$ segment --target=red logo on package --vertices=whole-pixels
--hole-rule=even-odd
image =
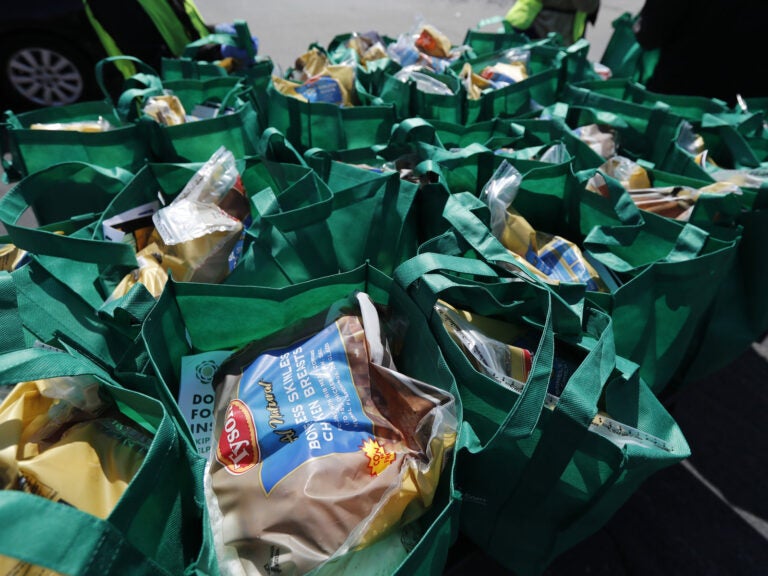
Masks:
[[[226,412],[226,416],[223,429],[217,445],[216,458],[230,473],[237,475],[245,473],[252,468],[259,462],[260,454],[256,436],[255,426],[252,414],[248,406],[238,398],[230,402]]]

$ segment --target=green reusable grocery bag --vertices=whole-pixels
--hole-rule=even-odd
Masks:
[[[587,190],[566,164],[530,170],[524,176],[512,206],[536,229],[572,241],[604,268],[601,276],[608,279],[608,292],[588,292],[587,298],[610,314],[614,325],[617,353],[640,365],[641,377],[655,393],[661,392],[682,364],[736,252],[738,239],[718,240],[697,227],[676,222],[651,214],[641,214],[618,183],[607,177],[613,196],[607,198]],[[487,236],[477,235],[480,223],[461,228],[473,232],[462,235],[477,252],[492,261],[498,258],[497,252],[489,252]],[[701,277],[712,278],[711,282],[702,285]]]
[[[480,261],[463,259],[455,275],[446,256],[426,253],[402,265],[395,273],[396,281],[405,286],[421,306],[456,378],[464,410],[462,448],[457,455],[457,483],[462,492],[461,531],[502,566],[520,575],[541,574],[552,559],[599,529],[650,475],[689,456],[690,451],[680,429],[640,378],[637,366],[615,354],[613,338],[615,333],[610,318],[593,306],[585,306],[582,326],[576,334],[553,334],[554,312],[546,290],[531,294],[530,283],[515,281],[488,282]],[[514,332],[521,325],[531,330],[522,345],[529,351],[527,378],[515,381],[494,359],[469,358],[465,352],[474,336],[450,315],[445,323],[437,300],[472,313],[473,324],[483,331],[478,315],[490,322],[505,322],[496,331],[507,345],[515,345]],[[476,264],[474,278],[461,269],[470,261]]]
[[[35,281],[46,277],[64,302],[77,301],[77,305],[71,303],[72,313],[61,316],[62,322],[71,316],[74,326],[81,325],[73,310],[82,306],[79,312],[95,319],[112,291],[124,275],[138,267],[133,249],[126,244],[104,241],[101,222],[111,206],[120,206],[116,202],[133,176],[120,169],[109,170],[81,163],[64,163],[47,168],[22,180],[0,200],[0,219],[6,227],[13,243],[34,255],[35,269],[46,269],[31,277],[29,285],[32,292],[41,291],[39,306],[43,315],[47,317],[45,292]],[[139,320],[153,302],[151,295],[140,287],[119,303],[115,303],[109,315],[126,313],[135,317],[123,319],[129,324]],[[31,210],[39,225],[28,226],[22,223],[24,215]],[[40,320],[40,329],[46,335],[56,325]],[[90,330],[76,330],[77,334],[88,335]],[[63,203],[62,195],[70,200]],[[40,318],[36,312],[31,319]]]
[[[625,78],[617,78],[608,80],[581,82],[577,84],[578,88],[590,91],[608,97],[650,107],[655,106],[659,101],[668,106],[668,111],[673,114],[689,121],[696,125],[700,125],[705,114],[727,113],[729,110],[726,103],[720,100],[697,96],[671,95],[652,92],[648,90],[642,85]]]
[[[155,371],[164,383],[170,398],[178,398],[181,361],[183,357],[195,354],[236,349],[252,341],[266,338],[291,327],[299,329],[302,324],[326,312],[330,306],[357,290],[365,291],[376,303],[390,306],[395,316],[406,319],[403,345],[394,356],[399,371],[456,394],[456,384],[442,357],[418,308],[388,277],[369,265],[364,265],[356,269],[276,290],[256,287],[170,283],[144,325],[143,334]],[[415,535],[397,555],[399,565],[392,566],[395,552],[358,567],[354,574],[393,573],[407,575],[442,574],[449,548],[458,534],[459,499],[452,485],[454,470],[451,460],[446,466],[431,508],[415,525]],[[461,419],[461,408],[457,404],[458,414]]]
[[[728,242],[738,241],[736,254],[719,287],[710,311],[706,314],[701,334],[694,338],[689,358],[683,362],[673,383],[678,386],[699,380],[733,362],[768,330],[768,308],[762,295],[768,282],[762,262],[764,258],[762,247],[768,239],[765,191],[743,188],[740,194],[701,194],[688,221],[707,231],[712,237]],[[712,184],[711,179],[696,179],[656,169],[646,169],[653,187],[684,186],[699,188]]]
[[[121,168],[131,171],[138,170],[150,155],[149,144],[138,127],[117,118],[110,103],[106,101],[94,101],[59,107],[49,107],[18,114],[7,110],[4,124],[0,125],[2,136],[0,140],[3,170],[8,181],[16,181],[25,176],[61,162],[78,161],[108,168]],[[110,129],[104,132],[85,132],[62,129],[53,130],[31,129],[33,125],[64,124],[74,122],[97,122],[100,118],[109,123]]]
[[[655,167],[668,172],[676,173],[699,180],[732,180],[736,174],[718,176],[717,172],[724,170],[744,171],[747,177],[752,169],[758,179],[762,178],[762,170],[768,156],[768,141],[762,131],[763,114],[743,115],[705,114],[699,126],[695,127],[687,122],[680,123],[672,134],[660,133],[656,143]],[[752,183],[733,180],[744,187],[761,187]]]
[[[493,17],[481,21],[473,28],[467,30],[464,38],[463,45],[470,48],[474,56],[482,56],[486,54],[493,53],[530,43],[531,41],[527,36],[512,29],[510,25],[501,17]],[[495,30],[491,31],[484,29],[498,24]]]
[[[124,387],[96,366],[80,357],[61,351],[26,349],[0,355],[0,384],[5,390],[17,383],[60,378],[72,380],[83,377],[97,383],[99,397],[115,405],[126,422],[132,421],[147,439],[143,463],[129,482],[114,508],[103,518],[24,490],[7,489],[0,491],[0,511],[4,519],[0,529],[0,555],[23,562],[20,569],[43,567],[62,574],[99,575],[143,575],[216,574],[217,570],[203,498],[203,461],[180,433],[166,406],[152,397],[155,385],[154,380],[136,376],[131,379],[131,388]],[[88,473],[85,463],[72,462],[72,473]],[[13,422],[3,422],[6,432]],[[69,396],[78,389],[71,384]]]
[[[554,116],[564,119],[569,126],[575,128],[590,124],[600,124],[613,128],[617,134],[618,153],[634,160],[640,159],[653,163],[658,162],[666,152],[666,145],[675,135],[683,119],[671,113],[668,105],[660,101],[651,106],[647,106],[604,95],[569,83],[564,88],[561,94],[561,102],[550,108],[549,112]]]
[[[141,347],[136,345],[141,321],[155,303],[153,296],[139,283],[119,301],[114,303],[109,313],[103,313],[99,305],[81,294],[88,286],[88,276],[83,274],[82,279],[75,273],[80,269],[77,262],[54,258],[41,263],[41,258],[33,257],[29,263],[10,274],[17,299],[19,325],[23,330],[26,345],[38,344],[74,350],[87,357],[107,371],[122,370],[143,371],[145,359]],[[62,281],[68,275],[75,277],[75,281],[69,284]]]
[[[11,240],[15,245],[35,254],[54,254],[67,258],[78,258],[78,251],[67,238],[73,233],[93,223],[133,176],[121,168],[108,169],[80,162],[68,162],[51,166],[25,178],[9,190],[0,201],[0,221],[5,226]],[[21,222],[31,214],[36,224],[28,227]]]
[[[147,308],[155,302],[150,293],[137,285],[128,296],[113,301],[110,297],[126,275],[139,268],[134,246],[126,243],[110,240],[105,233],[105,223],[111,219],[132,210],[156,203],[156,208],[169,204],[195,174],[202,164],[151,164],[142,169],[133,178],[114,187],[109,196],[93,183],[94,196],[102,195],[101,204],[87,226],[68,236],[63,236],[46,231],[21,227],[13,224],[26,206],[24,199],[30,199],[38,203],[57,192],[54,186],[31,186],[33,182],[42,180],[42,176],[29,177],[0,202],[0,215],[11,213],[10,219],[3,217],[20,246],[25,246],[36,254],[41,265],[64,284],[75,289],[79,297],[90,305],[95,313],[108,317],[123,313],[119,310],[125,306],[135,314],[134,321],[140,321]],[[256,158],[238,161],[245,190],[259,190],[271,186],[279,191],[312,172],[310,168],[288,164],[284,166],[274,162],[262,162]]]
[[[310,148],[318,148],[332,152],[347,150],[367,149],[374,145],[387,143],[392,126],[396,123],[396,111],[394,105],[362,106],[342,107],[324,102],[305,102],[283,94],[276,90],[271,81],[267,90],[269,106],[268,125],[280,131],[296,148],[302,152]]]
[[[354,47],[350,45],[350,41],[360,35],[357,32],[341,34],[334,36],[328,45],[327,49],[315,44],[311,45],[316,47],[326,54],[332,64],[342,64],[354,61],[357,66],[367,69],[368,63],[361,61],[361,56]],[[380,35],[381,40],[385,49],[397,39],[384,35]],[[371,67],[376,67],[380,64],[377,61],[375,64],[371,63]]]
[[[682,373],[681,377],[684,383],[695,381],[727,366],[731,361],[735,360],[755,342],[761,340],[768,330],[768,305],[764,296],[768,281],[765,264],[765,247],[768,240],[768,197],[764,188],[757,193],[752,208],[741,213],[735,222],[741,228],[737,255],[717,295],[707,322],[705,333],[688,370]],[[719,230],[713,226],[712,235],[726,235],[730,230]]]
[[[173,162],[204,162],[222,145],[229,149],[239,158],[255,154],[259,137],[263,128],[257,113],[257,106],[252,87],[246,85],[241,78],[232,76],[198,79],[162,80],[158,74],[150,69],[127,79],[115,105],[116,112],[122,120],[138,122],[150,144],[154,161]],[[178,97],[189,120],[184,123],[170,126],[161,125],[142,112],[149,97],[170,93]],[[114,57],[104,59],[96,64],[96,75],[103,92],[108,94],[103,82],[103,67],[108,63],[123,59],[140,62],[131,57]],[[193,121],[189,117],[200,118]]]
[[[231,75],[243,78],[244,83],[253,88],[258,108],[259,117],[266,118],[267,113],[266,91],[274,66],[272,60],[268,57],[257,56],[254,50],[250,31],[246,22],[242,20],[236,20],[234,24],[235,34],[221,33],[212,34],[187,45],[181,57],[177,58],[163,58],[161,71],[164,80],[191,79],[203,79]],[[212,44],[222,46],[235,46],[245,51],[248,57],[248,65],[234,69],[229,72],[222,66],[222,62],[211,62],[198,59],[202,50]]]
[[[353,269],[367,261],[386,273],[390,273],[402,261],[415,254],[418,245],[423,239],[421,221],[428,230],[429,223],[439,219],[439,213],[424,213],[418,184],[401,180],[397,172],[365,169],[330,160],[317,172],[311,169],[287,188],[262,187],[251,196],[255,219],[247,231],[246,245],[239,263],[225,280],[226,284],[247,284],[278,287]],[[251,190],[246,169],[243,177],[245,185]]]
[[[617,182],[605,177],[612,196],[608,199],[585,189],[584,184],[572,181],[567,167],[535,169],[525,175],[513,205],[536,229],[556,234],[576,242],[618,279],[617,286],[608,293],[590,293],[589,297],[611,315],[615,328],[617,352],[640,365],[642,378],[656,394],[660,392],[683,362],[692,340],[708,310],[736,254],[738,238],[721,240],[691,224],[678,223],[650,213],[640,213]],[[600,219],[611,208],[620,221]],[[601,211],[596,214],[590,204]]]
[[[659,54],[658,50],[647,51],[642,48],[637,41],[633,28],[637,17],[626,11],[612,22],[613,32],[599,62],[611,69],[612,77],[617,78],[628,78],[645,85],[653,73]]]
[[[563,65],[567,53],[563,50],[533,43],[514,49],[527,51],[530,55],[527,67],[528,77],[524,80],[497,89],[489,90],[483,93],[478,100],[467,99],[463,123],[468,124],[489,120],[499,117],[516,117],[530,115],[544,107],[556,103],[561,83],[565,80],[565,69]],[[465,64],[469,64],[474,72],[479,74],[488,66],[492,66],[504,58],[504,51],[453,64],[451,67],[457,75]]]
[[[442,120],[461,123],[464,119],[466,94],[462,88],[460,79],[452,73],[439,73],[424,69],[416,71],[414,75],[398,76],[409,72],[394,61],[389,61],[383,71],[375,70],[372,74],[358,69],[361,87],[358,92],[362,102],[367,105],[378,106],[394,105],[398,121],[413,117]]]

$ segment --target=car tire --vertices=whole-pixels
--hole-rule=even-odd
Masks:
[[[7,105],[15,109],[26,109],[44,106],[59,106],[97,97],[98,93],[93,76],[93,62],[76,47],[54,38],[48,38],[38,35],[24,35],[7,39],[0,42],[0,84],[2,92],[9,101]]]

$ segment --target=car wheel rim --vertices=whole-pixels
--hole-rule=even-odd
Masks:
[[[30,101],[45,106],[53,106],[73,103],[79,99],[83,92],[83,77],[73,62],[60,53],[44,48],[26,48],[13,54],[8,62],[7,73],[11,84],[17,92]]]

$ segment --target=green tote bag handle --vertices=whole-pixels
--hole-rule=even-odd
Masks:
[[[491,547],[496,548],[505,546],[499,539],[507,538],[525,525],[526,519],[537,512],[542,503],[552,491],[589,428],[590,423],[597,413],[600,396],[616,365],[616,360],[611,317],[592,309],[586,320],[586,332],[600,331],[597,342],[570,378],[546,428],[516,487],[497,516],[497,527],[492,538]]]
[[[136,268],[135,252],[128,244],[99,242],[75,236],[65,236],[41,228],[29,227],[19,224],[21,218],[30,206],[40,203],[51,202],[66,203],[66,198],[62,198],[61,190],[52,185],[45,186],[35,185],[35,181],[46,179],[49,175],[66,181],[67,174],[91,173],[92,183],[103,185],[105,200],[108,200],[132,178],[132,174],[121,168],[108,169],[86,163],[75,162],[51,166],[24,179],[8,192],[0,202],[0,219],[6,227],[15,245],[34,254],[50,256],[72,260],[130,266]],[[87,223],[97,218],[97,214],[73,215],[71,216]]]
[[[264,159],[276,162],[298,164],[304,166],[308,166],[307,161],[286,138],[282,132],[273,127],[268,127],[262,134],[258,142],[257,151],[258,156]]]
[[[109,523],[79,510],[26,493],[14,491],[4,491],[0,496],[0,516],[14,519],[12,523],[3,522],[0,528],[0,551],[3,555],[48,568],[62,574],[77,574],[81,576],[117,575],[148,576],[156,575],[171,576],[171,573],[143,555],[135,546],[127,542],[123,534]]]
[[[625,227],[596,227],[592,229],[585,239],[583,245],[595,258],[611,269],[618,272],[629,272],[638,267],[627,261],[618,254],[610,250],[610,246],[624,246],[629,245],[637,230],[636,226],[627,226]],[[692,224],[685,224],[681,229],[672,248],[662,261],[670,263],[688,261],[701,254],[710,236],[702,229]]]
[[[148,452],[142,467],[133,479],[106,521],[74,508],[33,495],[11,490],[0,491],[0,515],[14,521],[0,524],[0,554],[49,568],[64,574],[93,575],[127,574],[140,576],[153,574],[170,575],[169,571],[137,549],[119,527],[125,520],[127,526],[138,508],[135,504],[146,498],[156,478],[150,469],[161,470],[164,465],[172,465],[179,461],[171,453],[178,441],[178,435],[171,420],[164,412],[158,401],[137,392],[129,392],[111,383],[107,374],[92,363],[66,353],[39,349],[25,349],[0,356],[0,386],[12,386],[19,382],[67,376],[92,375],[101,378],[121,410],[154,435],[153,445]]]
[[[516,259],[512,256],[507,248],[492,234],[487,226],[474,212],[477,207],[485,204],[468,192],[450,195],[442,216],[452,225],[455,231],[483,258],[489,262],[502,265],[508,270],[512,267],[511,272],[525,280],[544,287],[553,292],[561,303],[573,312],[573,322],[580,322],[585,294],[585,286],[581,284],[574,284],[562,283],[555,287],[548,285],[520,266]],[[559,329],[567,329],[562,316],[558,323]]]
[[[133,118],[132,109],[136,97],[143,96],[149,93],[161,93],[163,89],[162,82],[158,73],[155,69],[138,58],[127,55],[119,55],[105,58],[97,62],[94,69],[94,74],[98,85],[103,95],[108,101],[113,102],[112,97],[104,81],[104,68],[106,64],[122,61],[132,62],[141,71],[126,81],[126,85],[134,86],[121,94],[115,106],[115,113],[118,119],[123,120]]]
[[[25,341],[22,329],[22,323],[18,308],[18,304],[15,285],[12,278],[9,273],[4,271],[0,273],[0,326],[2,326],[2,330],[0,330],[0,353],[23,348],[25,345]]]
[[[484,445],[467,428],[463,426],[461,445],[474,454],[506,440],[510,437],[525,437],[532,433],[538,421],[538,417],[543,408],[553,364],[554,352],[554,336],[552,310],[552,293],[543,291],[547,299],[547,312],[539,345],[533,359],[528,381],[515,403],[493,434]],[[429,273],[440,270],[477,276],[495,276],[494,271],[486,264],[479,260],[429,253],[423,253],[412,258],[399,266],[394,273],[394,278],[397,283],[406,289],[420,280],[428,285],[409,291],[424,313],[435,322],[440,322],[432,313],[432,308],[442,292],[457,285],[455,281],[438,274]],[[483,290],[482,286],[474,285],[472,289]],[[450,339],[444,338],[444,347]]]
[[[427,121],[420,118],[411,118],[402,121],[393,127],[392,134],[390,138],[389,146],[401,146],[417,142],[421,142],[429,144],[439,145],[436,131],[433,125]]]

